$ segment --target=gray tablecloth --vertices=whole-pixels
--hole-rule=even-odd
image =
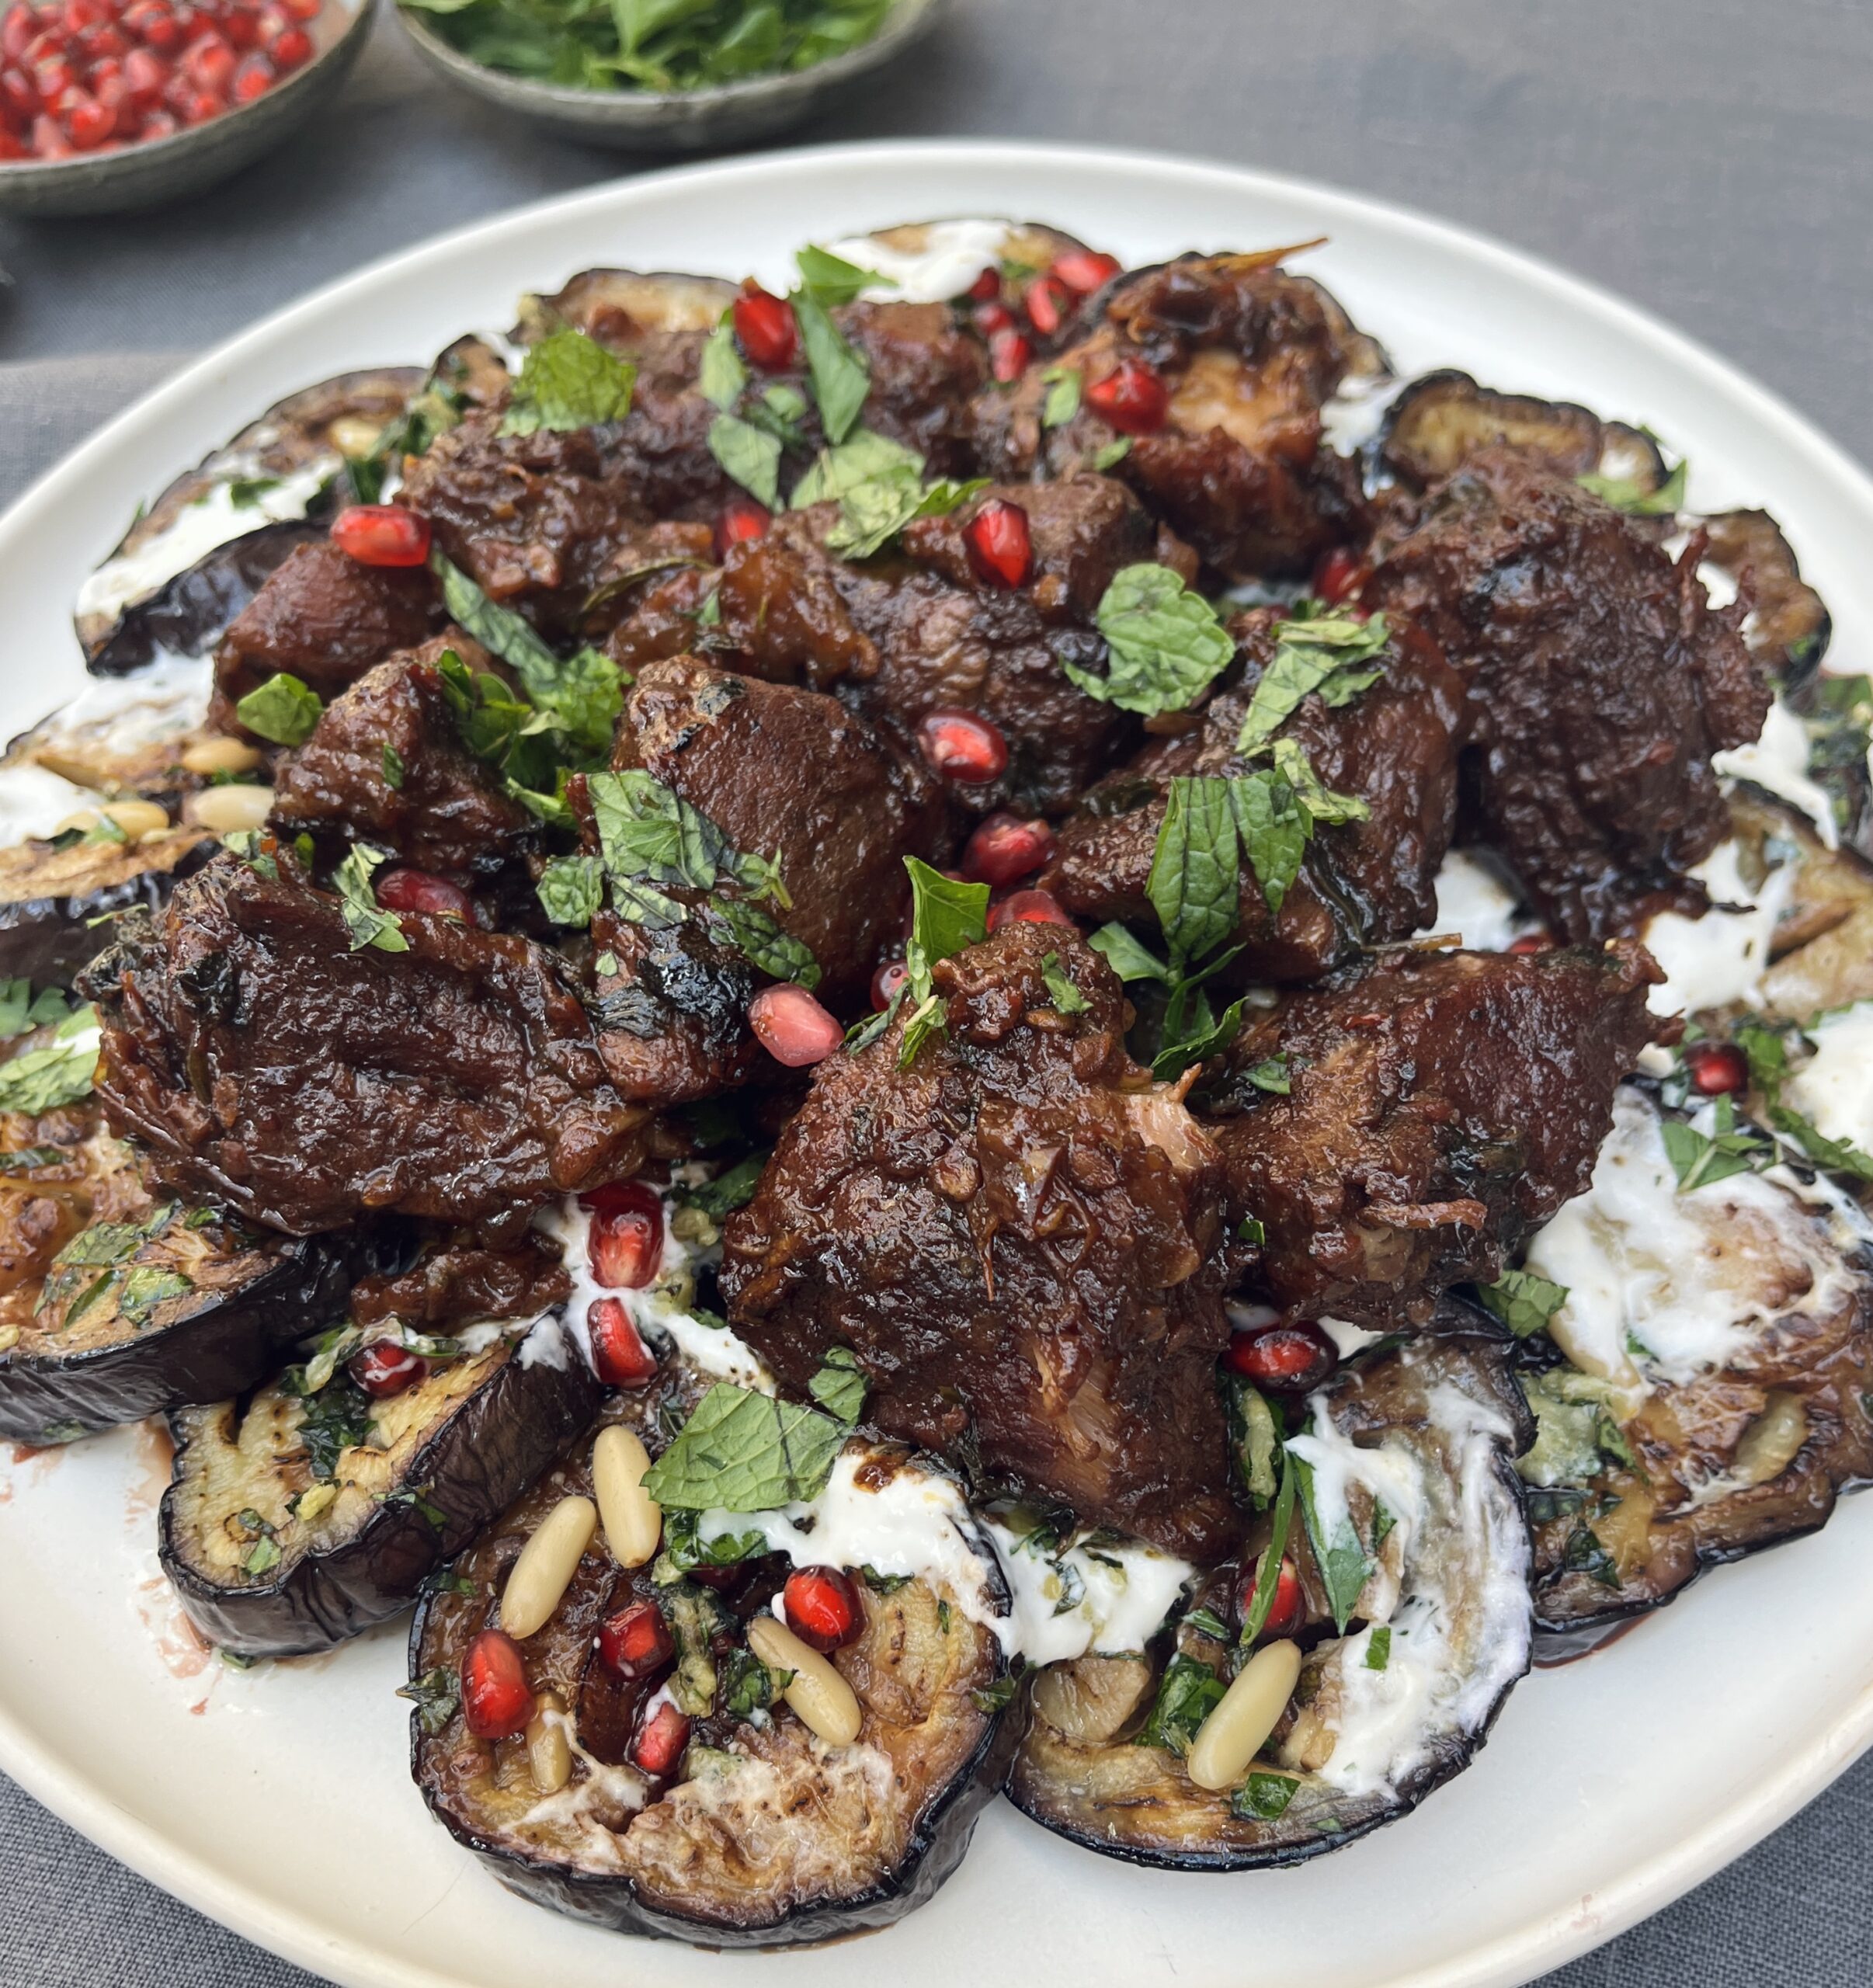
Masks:
[[[1873,457],[1873,401],[1864,382],[1873,287],[1866,217],[1873,207],[1873,7],[1856,0],[1333,0],[1303,9],[1261,0],[957,0],[954,19],[927,52],[806,137],[1011,134],[1157,147],[1303,173],[1426,208],[1549,255],[1685,325],[1819,420],[1862,459]],[[343,101],[321,126],[227,189],[156,221],[0,225],[0,258],[15,281],[0,297],[0,502],[103,417],[186,355],[362,259],[530,197],[613,174],[615,159],[530,135],[431,82],[385,23]],[[1542,1988],[1851,1988],[1873,1981],[1873,1762],[1867,1761],[1760,1850],[1667,1912],[1549,1979]],[[309,1987],[311,1978],[269,1959],[141,1884],[0,1781],[0,1981],[10,1988]]]

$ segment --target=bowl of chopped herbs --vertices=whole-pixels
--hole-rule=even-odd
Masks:
[[[628,151],[703,150],[756,141],[804,120],[833,94],[899,55],[933,26],[945,0],[398,0],[398,18],[420,53],[444,75],[493,103],[586,141]]]

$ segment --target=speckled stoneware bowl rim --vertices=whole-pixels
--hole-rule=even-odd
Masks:
[[[472,61],[436,31],[420,9],[396,5],[393,9],[401,28],[434,67],[488,101],[540,120],[586,130],[640,134],[647,145],[683,141],[718,123],[752,130],[775,129],[796,104],[803,113],[818,97],[895,59],[933,26],[948,0],[895,0],[891,12],[876,36],[841,55],[804,69],[763,74],[730,83],[665,92],[631,89],[613,91],[539,82]]]
[[[328,84],[334,86],[355,60],[373,28],[376,0],[331,0],[352,17],[340,35],[300,69],[253,101],[168,137],[127,146],[121,151],[78,155],[67,159],[0,162],[0,210],[32,214],[35,196],[47,196],[46,213],[61,211],[50,203],[61,195],[119,191],[134,200],[136,182],[174,179],[180,193],[199,184],[188,169],[223,154],[235,154],[226,169],[231,172],[288,136]]]

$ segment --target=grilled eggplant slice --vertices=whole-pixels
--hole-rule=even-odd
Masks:
[[[1666,481],[1666,467],[1656,443],[1646,435],[1622,423],[1604,422],[1586,408],[1571,403],[1552,402],[1481,386],[1472,376],[1454,369],[1424,375],[1401,391],[1388,414],[1381,441],[1381,458],[1396,475],[1421,487],[1457,469],[1478,450],[1500,443],[1526,454],[1565,476],[1596,474],[1635,484],[1642,493],[1656,492]]]
[[[1288,1711],[1240,1785],[1218,1794],[1197,1787],[1179,1757],[1201,1717],[1179,1716],[1194,1682],[1213,1702],[1227,1646],[1186,1621],[1168,1664],[1153,1654],[1096,1656],[1041,1672],[1032,1687],[1032,1716],[1009,1784],[1016,1806],[1056,1834],[1128,1861],[1183,1870],[1232,1870],[1291,1863],[1329,1851],[1405,1813],[1470,1761],[1530,1657],[1529,1541],[1512,1461],[1531,1436],[1503,1341],[1451,1302],[1435,1333],[1347,1368],[1312,1401],[1314,1434],[1296,1439],[1293,1452],[1313,1470],[1309,1539],[1325,1522],[1340,1583],[1359,1583],[1357,1596],[1341,1595],[1351,1634],[1319,1623]],[[1233,1576],[1214,1578],[1199,1598],[1226,1611]],[[1324,1591],[1317,1548],[1303,1575],[1309,1590]],[[1381,1503],[1396,1523],[1385,1531],[1376,1517]],[[1400,1720],[1416,1694],[1422,1710]]]
[[[1631,1618],[1673,1599],[1704,1569],[1820,1527],[1841,1493],[1872,1475],[1873,1229],[1843,1194],[1785,1167],[1740,1172],[1684,1188],[1663,1138],[1676,1115],[1640,1086],[1622,1087],[1590,1191],[1569,1204],[1529,1248],[1527,1268],[1566,1294],[1530,1349],[1522,1383],[1541,1432],[1518,1467],[1531,1489],[1540,1649],[1548,1658],[1579,1653]]]
[[[401,412],[426,377],[418,368],[382,368],[347,374],[302,390],[275,405],[199,466],[175,479],[135,522],[112,554],[82,589],[75,619],[91,668],[109,674],[139,667],[151,659],[155,628],[125,625],[127,617],[161,597],[177,575],[204,562],[207,556],[274,523],[304,518],[347,457],[367,455],[381,431]]]
[[[738,287],[725,280],[667,273],[641,273],[613,268],[596,268],[578,273],[554,294],[523,297],[515,337],[530,344],[552,330],[569,326],[608,342],[628,346],[657,335],[712,330],[732,304]]]
[[[175,882],[202,865],[219,846],[214,836],[196,827],[177,826],[133,843],[68,836],[29,841],[0,850],[0,978],[23,978],[42,985],[65,984],[112,941],[114,914],[141,907],[155,909],[165,902]]]
[[[445,1361],[405,1392],[374,1402],[341,1370],[309,1394],[304,1368],[246,1397],[179,1411],[170,1419],[178,1453],[161,1514],[159,1557],[190,1618],[212,1642],[244,1656],[287,1656],[326,1649],[407,1607],[426,1576],[473,1538],[545,1468],[597,1409],[599,1386],[556,1312]]]
[[[1704,562],[1725,572],[1750,596],[1751,611],[1742,632],[1751,652],[1788,690],[1807,683],[1819,669],[1832,635],[1831,617],[1819,594],[1802,579],[1795,554],[1774,518],[1762,510],[1738,510],[1708,516],[1701,521],[1709,539]]]
[[[79,1106],[28,1121],[8,1114],[0,1201],[9,1246],[0,1256],[0,1327],[12,1340],[0,1357],[0,1436],[30,1442],[60,1441],[251,1387],[277,1365],[285,1350],[332,1317],[342,1303],[360,1254],[339,1239],[296,1240],[254,1230],[237,1217],[152,1197],[130,1148],[108,1134],[95,1107]]]
[[[1001,1782],[1015,1730],[1000,1709],[1012,1694],[995,1622],[1007,1612],[1006,1588],[954,1483],[923,1460],[855,1441],[837,1461],[813,1532],[790,1534],[801,1557],[867,1559],[862,1632],[832,1660],[858,1700],[864,1722],[853,1743],[829,1746],[780,1704],[758,1709],[769,1694],[743,1644],[740,1614],[763,1607],[778,1579],[768,1558],[750,1562],[738,1586],[716,1595],[676,1573],[670,1534],[655,1568],[624,1573],[596,1537],[551,1620],[523,1645],[530,1682],[569,1710],[559,1721],[572,1745],[572,1780],[550,1793],[535,1783],[525,1740],[476,1740],[447,1695],[471,1638],[497,1618],[494,1603],[524,1541],[561,1498],[591,1490],[588,1439],[490,1531],[421,1607],[411,1639],[412,1691],[431,1706],[413,1722],[412,1771],[435,1816],[510,1888],[539,1903],[617,1930],[736,1948],[812,1942],[892,1923],[933,1895],[961,1859],[980,1810]],[[625,1604],[654,1599],[677,1632],[679,1667],[663,1687],[695,1718],[679,1778],[652,1781],[626,1758],[631,1724],[658,1689],[654,1677],[624,1686],[592,1647],[598,1625]],[[939,1562],[917,1573],[844,1521],[871,1503],[920,1506],[939,1518]],[[657,1448],[658,1403],[641,1399],[622,1416]],[[745,1521],[775,1541],[789,1538],[788,1520],[778,1512]]]
[[[1779,855],[1791,873],[1783,891],[1772,944],[1772,962],[1761,976],[1760,994],[1750,1005],[1770,1019],[1805,1023],[1819,1013],[1873,997],[1873,866],[1852,847],[1826,847],[1807,817],[1765,794],[1738,791],[1729,801],[1732,818],[1748,873]]]

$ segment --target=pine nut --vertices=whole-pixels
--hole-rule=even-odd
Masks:
[[[19,1343],[23,1336],[22,1328],[15,1324],[0,1327],[0,1354],[9,1352]]]
[[[1266,1645],[1253,1656],[1199,1729],[1184,1764],[1190,1779],[1198,1787],[1213,1792],[1228,1788],[1240,1779],[1274,1728],[1292,1694],[1301,1666],[1301,1653],[1295,1642],[1283,1641]]]
[[[532,1635],[551,1618],[562,1599],[596,1527],[597,1512],[590,1499],[571,1496],[562,1500],[537,1527],[511,1569],[502,1597],[499,1626],[516,1641]]]
[[[252,771],[262,764],[262,756],[257,749],[232,737],[217,735],[192,742],[179,753],[179,763],[186,772],[204,777],[217,773],[238,774]]]
[[[133,798],[112,801],[103,809],[103,815],[115,824],[130,843],[166,832],[171,825],[166,811],[155,802]]]
[[[333,420],[326,429],[326,439],[342,456],[354,460],[370,457],[383,433],[383,425],[360,415],[344,415]]]
[[[533,1717],[526,1729],[525,1736],[530,1770],[536,1788],[542,1795],[551,1795],[561,1791],[571,1780],[572,1762],[571,1747],[566,1731],[565,1702],[558,1693],[548,1690],[540,1694]]]
[[[307,1526],[315,1524],[336,1503],[339,1494],[337,1484],[331,1482],[319,1482],[314,1484],[299,1496],[293,1508],[294,1518]]]
[[[783,1694],[787,1705],[818,1738],[829,1745],[843,1746],[857,1740],[862,1724],[862,1710],[850,1685],[826,1658],[813,1650],[773,1615],[759,1615],[749,1621],[746,1632],[750,1649],[771,1670],[794,1673]]]
[[[271,811],[274,798],[272,788],[245,783],[206,788],[186,798],[183,809],[185,821],[219,836],[262,827]]]
[[[620,1566],[628,1569],[647,1564],[656,1553],[663,1527],[661,1508],[644,1489],[642,1481],[652,1463],[642,1441],[630,1430],[615,1425],[603,1430],[595,1441],[592,1460],[593,1487],[608,1548]]]
[[[78,811],[64,818],[55,825],[51,834],[55,837],[75,831],[87,835],[98,826],[101,818],[98,809],[89,808]]]
[[[1752,1486],[1766,1483],[1779,1475],[1795,1458],[1806,1441],[1809,1427],[1805,1406],[1798,1395],[1777,1389],[1768,1395],[1764,1412],[1748,1428],[1739,1444],[1732,1475],[1740,1485]]]

